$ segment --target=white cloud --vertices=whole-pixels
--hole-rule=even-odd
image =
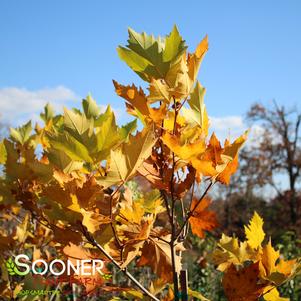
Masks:
[[[241,116],[228,116],[224,117],[210,117],[211,126],[216,130],[221,130],[235,128],[243,128],[244,126],[243,120]]]
[[[244,123],[243,120],[242,116],[234,115],[235,116],[214,117],[210,117],[210,128],[211,132],[215,132],[215,133],[220,140],[223,140],[227,138],[231,140],[232,141],[242,134],[243,134],[247,127]]]
[[[23,88],[14,87],[0,88],[0,122],[13,126],[19,126],[29,120],[36,122],[41,121],[39,115],[43,110],[45,105],[49,102],[58,114],[63,111],[63,107],[71,108],[75,107],[80,109],[82,97],[76,94],[75,92],[68,88],[63,86],[58,86],[53,88],[47,88],[36,90],[30,90]],[[111,108],[114,111],[117,121],[122,117],[124,110],[120,108],[115,108]],[[101,104],[99,106],[102,112],[104,112],[107,106]]]
[[[248,138],[246,142],[246,146],[250,146],[250,147],[258,145],[258,143],[262,141],[262,136],[265,130],[260,124],[254,124],[250,127],[246,124],[241,116],[227,116],[223,117],[210,117],[211,131],[216,133],[217,137],[221,140],[227,138],[232,141],[245,132],[243,131],[249,130]],[[275,134],[271,139],[271,143],[279,140]]]
[[[37,120],[40,113],[43,109],[47,102],[51,103],[56,111],[61,111],[63,106],[77,106],[80,102],[81,98],[78,96],[71,90],[63,86],[58,86],[54,88],[48,88],[32,91],[24,88],[10,87],[0,89],[0,112],[2,121],[15,126],[20,124],[30,119]]]

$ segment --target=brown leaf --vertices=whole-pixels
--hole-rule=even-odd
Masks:
[[[262,294],[264,290],[265,284],[259,284],[259,263],[257,262],[252,264],[247,267],[237,270],[235,266],[232,263],[226,272],[223,278],[223,286],[225,291],[225,295],[226,295],[229,301],[257,301]]]
[[[83,186],[78,188],[76,191],[76,197],[77,195],[79,205],[83,208],[87,209],[88,208],[92,208],[98,200],[100,200],[104,198],[104,193],[100,185],[98,185],[94,177],[90,177],[83,185]]]
[[[157,276],[170,283],[173,281],[172,265],[171,256],[171,252],[170,245],[164,241],[157,238],[150,238],[144,245],[141,251],[141,256],[136,265],[141,266],[147,265],[151,267],[153,271],[157,274]],[[178,255],[176,255],[176,270],[179,272],[181,268],[181,257]],[[176,250],[183,250],[183,246],[180,244],[176,246]],[[168,236],[161,237],[167,241],[171,240],[170,239],[170,235],[166,235]]]
[[[138,171],[140,175],[147,179],[153,186],[154,187],[160,190],[162,189],[167,190],[169,190],[170,185],[168,181],[164,181],[160,175],[160,172],[156,166],[156,164],[151,160],[147,160],[139,167]],[[166,175],[166,170],[165,173]],[[169,178],[170,180],[170,175]],[[166,176],[165,179],[167,178]]]
[[[64,244],[68,244],[70,241],[70,243],[79,244],[81,241],[82,243],[82,237],[80,233],[72,230],[73,229],[65,228],[65,229],[55,226],[54,228],[53,226],[54,240],[57,242]]]

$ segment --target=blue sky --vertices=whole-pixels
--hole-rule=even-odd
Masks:
[[[126,43],[128,25],[138,31],[166,35],[176,23],[192,52],[206,33],[209,37],[210,49],[203,63],[199,78],[201,82],[207,89],[206,104],[209,115],[215,117],[215,125],[226,121],[225,127],[241,127],[240,119],[251,104],[257,100],[267,104],[272,98],[291,107],[301,101],[301,17],[301,1],[125,1],[30,1],[0,1],[0,110],[3,119],[13,124],[17,123],[25,118],[34,116],[41,107],[41,103],[50,100],[59,107],[63,105],[69,106],[74,104],[89,92],[102,105],[110,103],[119,113],[123,119],[123,101],[115,95],[111,80],[115,79],[122,83],[141,83],[140,79],[117,57],[116,46]]]

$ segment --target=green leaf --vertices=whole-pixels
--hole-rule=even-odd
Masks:
[[[81,169],[83,166],[83,162],[75,161],[70,158],[65,152],[57,149],[50,149],[48,153],[48,158],[50,162],[51,163],[57,167],[65,173],[71,173],[72,171]]]
[[[109,155],[112,148],[114,146],[120,141],[120,137],[116,123],[114,114],[111,109],[109,105],[106,111],[97,122],[97,126],[95,134],[96,136],[96,160],[100,161],[104,159]]]
[[[201,86],[201,85],[197,80],[197,83],[194,89],[190,95],[190,100],[189,98],[188,102],[192,110],[192,112],[186,109],[183,110],[184,114],[188,117],[186,118],[189,119],[197,123],[203,130],[206,136],[207,134],[208,136],[208,131],[209,121],[206,109],[204,102],[204,98],[206,90],[205,88]]]
[[[128,44],[128,48],[146,59],[152,64],[154,65],[162,63],[162,52],[164,48],[164,41],[160,36],[156,39],[153,35],[148,35],[144,32],[140,34],[133,30],[134,29],[129,28],[128,31],[129,35]]]
[[[34,177],[39,179],[39,181],[44,182],[49,182],[53,177],[53,169],[48,164],[44,164],[37,161],[35,162],[29,162],[28,165],[29,166],[31,171],[34,173]]]
[[[5,164],[7,157],[6,147],[5,146],[3,141],[1,141],[0,144],[0,164]]]
[[[85,98],[87,99],[83,99],[82,104],[85,115],[88,119],[91,118],[96,118],[98,117],[100,113],[100,109],[97,104],[95,100],[93,99],[91,95],[89,95]]]
[[[40,116],[42,120],[46,123],[51,120],[54,116],[54,111],[52,107],[48,102],[44,108],[44,113],[41,113]]]
[[[172,32],[166,38],[165,44],[165,48],[163,54],[163,60],[166,62],[170,62],[174,60],[182,54],[187,48],[184,41],[179,33],[176,25],[174,25]]]
[[[149,79],[148,75],[144,73],[146,72],[145,71],[150,65],[150,63],[145,59],[139,55],[132,51],[124,47],[120,46],[117,49],[118,54],[121,60],[122,60],[134,71],[144,80],[148,81]]]
[[[159,36],[156,40],[153,35],[148,35],[144,32],[140,34],[129,28],[128,32],[129,36],[127,48],[121,47],[118,48],[118,53],[121,59],[125,61],[135,72],[145,80],[150,81],[151,78],[162,78],[166,73],[168,68],[168,64],[164,64],[163,59],[164,40],[162,40]]]
[[[52,147],[58,150],[64,151],[72,160],[79,161],[83,161],[93,163],[93,161],[89,154],[89,152],[86,147],[86,146],[77,140],[67,132],[62,133],[57,136],[54,136],[48,135],[49,140]]]
[[[125,47],[120,46],[117,50],[120,58],[127,63],[129,67],[133,69],[141,78],[149,82],[153,79],[165,78],[173,62],[177,60],[183,54],[187,47],[186,48],[185,42],[180,35],[176,26],[175,25],[172,31],[166,38],[157,37],[156,39],[153,35],[149,35],[144,32],[140,34],[130,28],[128,29],[129,34],[128,45]]]
[[[119,131],[120,135],[122,140],[127,140],[130,134],[136,130],[137,126],[137,119],[134,120],[121,127]]]
[[[87,132],[91,132],[91,129],[93,129],[93,122],[90,120],[86,118],[86,116],[80,113],[69,110],[65,108],[64,111],[64,126],[68,129],[69,129],[71,133],[75,136],[80,136],[85,133]]]
[[[31,121],[29,121],[29,122],[20,127],[16,128],[17,129],[12,128],[10,129],[10,133],[12,140],[21,144],[22,145],[24,145],[29,140],[31,136],[32,128]]]

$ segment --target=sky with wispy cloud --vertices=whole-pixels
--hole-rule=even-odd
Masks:
[[[177,24],[181,33],[185,38],[192,52],[199,41],[208,33],[210,48],[201,68],[199,79],[207,89],[205,100],[213,129],[225,137],[235,137],[249,126],[244,123],[244,115],[251,104],[257,100],[267,104],[274,98],[280,103],[292,106],[300,102],[301,38],[301,1],[188,1],[162,1],[154,0],[150,2],[136,1],[60,1],[56,0],[48,1],[29,0],[27,1],[0,1],[0,121],[16,126],[30,118],[37,120],[44,105],[50,101],[59,112],[65,107],[80,106],[81,99],[90,93],[102,107],[110,103],[117,113],[119,122],[123,122],[127,119],[122,100],[115,95],[111,79],[115,79],[124,84],[134,82],[141,85],[141,80],[117,57],[116,46],[126,43],[128,26],[132,27],[139,32],[143,30],[162,35],[169,33],[173,25]]]

